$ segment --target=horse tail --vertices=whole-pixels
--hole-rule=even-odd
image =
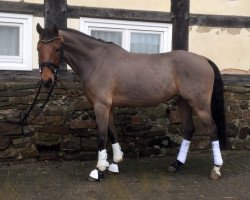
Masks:
[[[225,115],[224,100],[224,96],[223,91],[224,93],[223,86],[223,81],[220,72],[218,68],[214,62],[208,59],[207,60],[209,64],[210,64],[213,69],[214,73],[214,81],[212,97],[211,102],[211,106],[212,116],[215,123],[217,127],[217,131],[219,140],[220,141],[220,145],[223,149],[227,148],[226,126]]]

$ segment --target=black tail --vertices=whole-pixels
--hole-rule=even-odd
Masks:
[[[207,60],[212,67],[213,68],[215,77],[214,78],[214,83],[212,97],[211,106],[212,116],[215,123],[217,127],[218,132],[218,136],[220,143],[221,148],[226,149],[227,147],[226,127],[224,102],[223,85],[223,81],[219,70],[215,63],[208,59]]]

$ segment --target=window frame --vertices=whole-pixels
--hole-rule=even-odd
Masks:
[[[1,56],[0,54],[0,70],[17,70],[15,71],[24,70],[32,70],[32,15],[23,14],[19,14],[5,13],[0,12],[0,25],[12,26],[19,27],[19,56]]]
[[[156,33],[161,35],[160,44],[160,48],[159,53],[170,52],[172,49],[172,24],[168,23],[143,22],[139,21],[132,21],[107,19],[89,18],[81,17],[80,20],[80,31],[90,36],[91,30],[99,30],[120,31],[123,33],[122,36],[122,46],[125,50],[130,51],[130,41],[131,33],[133,32],[152,33]]]

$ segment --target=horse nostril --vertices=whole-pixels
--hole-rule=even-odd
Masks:
[[[47,80],[43,80],[42,78],[41,83],[47,88],[51,86],[52,82],[51,78]]]

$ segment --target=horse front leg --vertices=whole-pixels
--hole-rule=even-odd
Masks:
[[[90,173],[89,178],[90,181],[99,181],[103,179],[104,178],[104,174],[103,172],[109,167],[109,163],[107,160],[107,152],[106,148],[107,138],[108,127],[109,119],[109,115],[111,106],[101,103],[96,103],[95,105],[94,103],[94,108],[96,119],[97,126],[98,130],[98,159],[96,167],[96,169],[95,169]]]
[[[115,173],[119,173],[119,170],[118,163],[122,161],[123,159],[123,152],[121,150],[120,144],[118,142],[117,137],[117,133],[115,125],[112,111],[110,111],[109,120],[108,130],[108,134],[112,144],[113,156],[113,163],[111,163],[108,169],[110,172]]]

